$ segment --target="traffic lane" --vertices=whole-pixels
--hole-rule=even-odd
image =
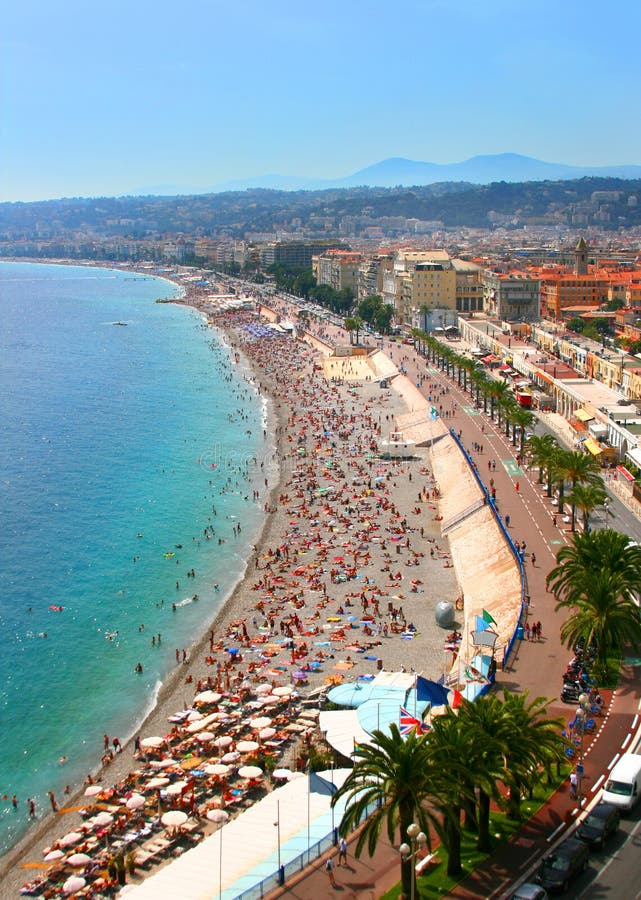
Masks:
[[[635,900],[641,896],[641,867],[639,863],[641,848],[641,815],[638,809],[622,819],[619,832],[610,841],[603,851],[592,851],[589,867],[572,886],[565,896],[574,900],[598,900],[603,897],[609,900]]]

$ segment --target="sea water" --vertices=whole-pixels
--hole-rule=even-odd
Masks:
[[[154,301],[180,293],[170,282],[105,269],[0,262],[0,574],[0,851],[5,852],[29,826],[27,799],[33,796],[39,816],[50,810],[46,791],[53,790],[62,806],[64,785],[79,783],[100,762],[103,732],[125,741],[153,705],[161,681],[211,619],[243,570],[249,547],[262,520],[262,502],[252,501],[269,464],[262,401],[228,348],[193,309]]]

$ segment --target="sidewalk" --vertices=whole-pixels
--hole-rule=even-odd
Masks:
[[[538,696],[551,697],[550,715],[571,719],[575,706],[562,704],[559,698],[563,672],[571,653],[561,644],[559,633],[562,615],[555,612],[553,598],[546,592],[545,577],[554,564],[556,554],[569,537],[564,528],[553,525],[553,507],[536,481],[537,473],[518,470],[518,475],[509,475],[505,462],[514,473],[516,448],[506,441],[504,431],[482,413],[468,414],[461,407],[472,407],[470,395],[462,393],[455,382],[431,371],[427,380],[449,386],[448,397],[459,403],[455,418],[448,421],[451,427],[462,430],[462,442],[470,449],[474,442],[483,444],[484,454],[471,453],[478,460],[481,477],[487,469],[487,459],[494,459],[497,464],[493,474],[500,514],[510,516],[510,532],[515,540],[526,541],[525,566],[530,603],[528,614],[529,622],[542,621],[542,638],[541,642],[518,641],[505,670],[497,674],[497,689],[507,688],[513,691],[529,691],[532,699]],[[560,837],[576,815],[577,803],[570,799],[568,785],[562,787],[540,811],[522,827],[512,840],[467,878],[450,895],[454,897],[475,899],[497,897],[525,872],[534,859],[550,846],[550,836]],[[584,746],[584,794],[590,799],[595,785],[628,734],[638,707],[638,694],[633,669],[625,669],[607,714],[599,721],[593,741]],[[400,881],[399,851],[382,838],[372,859],[364,852],[359,861],[354,859],[354,839],[349,844],[348,868],[335,868],[337,891],[343,898],[375,900]],[[331,889],[324,865],[324,857],[284,887],[269,894],[268,898],[287,897],[296,900],[315,900]],[[425,373],[425,360],[408,363],[408,376],[415,383],[419,372]],[[531,552],[536,554],[536,566],[531,563]]]

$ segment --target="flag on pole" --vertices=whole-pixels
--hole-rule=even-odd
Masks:
[[[406,736],[415,730],[419,733],[422,733],[428,729],[421,720],[411,715],[408,710],[400,706],[400,716],[399,729],[401,736]]]
[[[487,610],[483,609],[482,612],[482,617],[484,621],[488,624],[497,624],[496,621]]]
[[[461,692],[453,688],[452,694],[453,692],[453,697],[451,705],[453,709],[459,708],[463,700],[463,696]]]
[[[309,790],[314,793],[323,795],[332,796],[335,792],[337,788],[334,784],[310,770],[309,777]]]
[[[449,705],[449,689],[438,683],[418,676],[416,680],[416,696],[419,701],[429,701],[434,706]]]
[[[482,684],[486,684],[490,681],[478,670],[469,664],[464,670],[465,678],[466,682],[476,682]]]

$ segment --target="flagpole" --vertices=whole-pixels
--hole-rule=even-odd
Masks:
[[[414,716],[416,719],[417,699],[417,677],[418,679],[417,673],[415,673],[414,678]]]

